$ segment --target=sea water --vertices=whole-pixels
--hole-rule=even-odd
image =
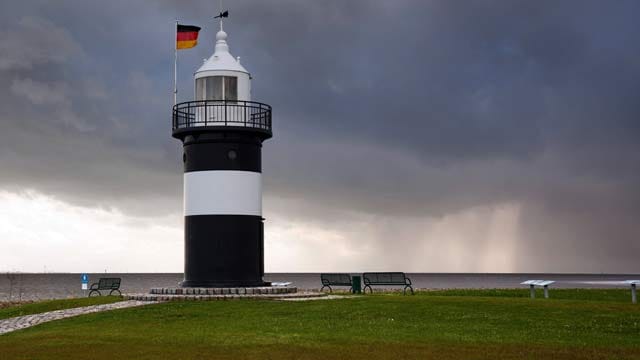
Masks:
[[[555,280],[553,288],[606,288],[625,287],[618,281],[634,279],[640,279],[640,275],[626,274],[549,274],[537,273],[531,274],[519,273],[406,273],[412,282],[415,289],[456,289],[467,288],[471,289],[504,288],[524,288],[521,282],[532,279]],[[0,273],[0,301],[15,300],[30,300],[64,298],[83,296],[87,293],[81,289],[81,274],[73,273]],[[178,286],[183,277],[182,273],[95,273],[89,275],[89,282],[97,282],[100,277],[122,277],[121,289],[123,293],[147,293],[151,287],[171,287]],[[265,281],[292,282],[292,286],[308,290],[319,289],[321,285],[319,273],[269,273],[265,275]]]

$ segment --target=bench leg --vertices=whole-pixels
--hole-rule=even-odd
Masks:
[[[114,289],[110,291],[109,295],[112,296],[114,291],[117,291],[119,296],[122,296],[122,294],[120,290],[118,289]]]
[[[91,297],[92,295],[92,294],[96,293],[98,297],[99,296],[102,296],[99,290],[96,290],[94,289],[90,291],[88,297]]]
[[[372,290],[371,286],[369,285],[365,285],[363,289],[363,293],[366,294],[366,289],[369,288],[370,292],[371,295],[373,291]]]
[[[409,288],[411,292],[411,295],[415,295],[414,290],[411,285],[406,285],[404,289],[403,290],[403,294],[406,295],[406,289]]]
[[[321,291],[323,291],[326,286],[329,290],[331,294],[332,292],[332,288],[328,285],[323,285],[320,290]]]
[[[535,297],[535,289],[534,285],[530,285],[530,295],[533,300]]]

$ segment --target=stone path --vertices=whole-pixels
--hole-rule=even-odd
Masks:
[[[156,303],[155,302],[130,300],[114,303],[90,306],[67,309],[59,310],[43,313],[23,316],[0,320],[0,335],[14,331],[34,326],[43,323],[51,321],[87,314],[112,310],[139,306]]]
[[[329,295],[322,293],[309,292],[311,293],[305,293],[275,294],[245,295],[200,295],[196,296],[192,295],[150,295],[146,294],[134,295],[125,295],[125,297],[132,298],[142,298],[146,299],[145,301],[137,300],[130,300],[114,303],[58,310],[44,313],[28,315],[0,320],[0,335],[14,331],[34,326],[42,323],[87,314],[125,308],[134,307],[157,303],[157,301],[188,300],[220,300],[246,298],[263,298],[275,300],[298,301],[337,299],[346,298],[351,298],[351,296],[337,295]]]

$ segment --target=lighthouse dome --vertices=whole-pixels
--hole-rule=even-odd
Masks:
[[[227,43],[227,33],[221,28],[216,37],[215,51],[211,57],[205,60],[203,64],[194,74],[195,82],[195,92],[196,100],[202,100],[251,101],[251,77],[249,73],[240,63],[239,58],[235,59],[229,52],[229,47]]]
[[[227,33],[221,29],[216,35],[216,41],[214,54],[206,60],[200,68],[196,72],[196,78],[208,75],[204,74],[200,76],[199,75],[204,72],[215,71],[234,71],[238,72],[249,73],[240,63],[240,62],[231,55],[229,51],[229,47],[226,40],[227,38]]]

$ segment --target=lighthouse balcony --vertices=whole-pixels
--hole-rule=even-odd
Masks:
[[[214,130],[244,130],[257,131],[262,133],[268,137],[272,136],[272,110],[270,105],[252,101],[230,100],[201,100],[179,103],[173,107],[173,111],[172,128],[174,137],[186,133]]]

